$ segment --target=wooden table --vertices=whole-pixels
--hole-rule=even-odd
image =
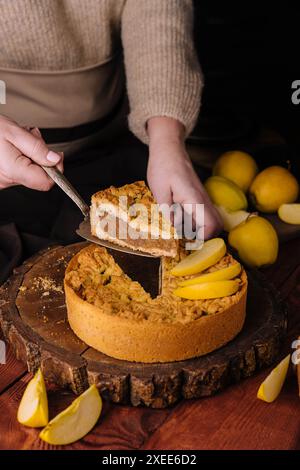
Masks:
[[[211,398],[182,402],[170,409],[158,410],[120,406],[105,403],[103,411],[97,426],[90,434],[80,441],[64,448],[74,449],[125,450],[144,449],[148,450],[169,449],[300,449],[300,404],[296,379],[293,374],[289,377],[279,398],[272,404],[267,404],[258,400],[256,394],[259,385],[269,371],[265,369],[257,375],[227,389],[223,392]],[[16,420],[17,409],[24,389],[31,377],[20,362],[16,360],[8,348],[6,365],[0,365],[0,449],[53,449],[57,447],[47,445],[38,439],[38,430],[30,429],[19,425]],[[300,335],[300,238],[282,245],[277,263],[265,270],[265,274],[281,292],[289,307],[289,325],[288,334],[282,352],[283,356],[290,351],[291,342]],[[50,418],[70,403],[74,397],[69,391],[49,390]]]

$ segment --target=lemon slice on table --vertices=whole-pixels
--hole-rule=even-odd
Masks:
[[[215,206],[219,213],[221,217],[223,222],[224,230],[227,232],[229,232],[238,225],[247,220],[250,215],[251,217],[251,213],[244,210],[231,211],[222,206],[217,206],[218,205]]]
[[[226,246],[224,240],[220,238],[215,238],[204,242],[202,247],[186,257],[172,269],[171,274],[175,276],[182,276],[195,274],[205,270],[216,263],[225,255],[226,251]]]
[[[20,403],[18,410],[17,416],[18,422],[29,427],[41,427],[45,426],[48,422],[48,405],[47,394],[44,379],[42,373],[39,368],[32,380],[28,384],[26,388]]]
[[[64,445],[72,443],[82,438],[94,427],[98,420],[102,409],[102,400],[98,391],[95,385],[93,385],[72,402],[70,406],[63,411],[54,418],[48,424],[41,432],[39,436],[42,440],[50,444],[57,445]]]
[[[260,386],[256,397],[268,403],[272,402],[277,398],[280,393],[287,375],[288,370],[290,361],[290,354],[284,358],[271,372]]]
[[[241,264],[237,262],[225,268],[219,269],[215,271],[198,276],[191,279],[186,280],[179,283],[179,286],[183,287],[186,286],[203,283],[209,282],[226,280],[230,280],[234,278],[239,275],[241,271]]]
[[[300,224],[300,203],[293,203],[289,204],[283,204],[279,207],[278,211],[278,215],[281,220],[287,223],[296,225]]]
[[[192,300],[209,299],[224,297],[232,295],[238,291],[240,285],[238,280],[227,280],[223,281],[208,282],[200,284],[196,284],[178,288],[174,290],[174,294],[179,297]]]

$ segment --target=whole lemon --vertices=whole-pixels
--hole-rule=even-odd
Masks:
[[[297,199],[299,191],[299,186],[295,177],[285,168],[278,166],[271,166],[259,173],[251,184],[249,192],[251,201],[258,210],[262,212],[269,213],[277,212],[277,211],[282,204],[294,202]]]
[[[246,209],[248,204],[246,197],[244,193],[236,184],[229,180],[225,178],[218,176],[211,176],[206,180],[205,184],[205,188],[213,203],[218,206],[222,206],[231,211],[235,211],[239,210]]]
[[[271,223],[262,217],[258,216],[250,216],[247,221],[240,224],[230,231],[228,237],[229,244],[238,251],[239,256],[243,263],[250,267],[259,267],[265,265],[273,264],[277,258],[279,244],[277,234]]]
[[[214,166],[213,171],[213,175],[220,176],[224,177],[234,182],[238,186],[245,192],[248,190],[253,180],[258,172],[258,168],[256,163],[253,157],[247,153],[242,151],[229,151],[224,153],[219,157]]]

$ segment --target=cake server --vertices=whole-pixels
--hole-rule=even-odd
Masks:
[[[77,234],[86,240],[105,247],[114,258],[117,263],[126,274],[134,280],[138,281],[153,298],[160,294],[160,290],[161,266],[160,257],[156,257],[148,253],[141,251],[136,251],[129,248],[120,246],[109,241],[100,239],[92,235],[90,223],[90,208],[65,176],[55,167],[41,166],[48,175],[67,195],[78,207],[82,213],[84,218],[76,231]],[[139,257],[143,257],[143,262]]]

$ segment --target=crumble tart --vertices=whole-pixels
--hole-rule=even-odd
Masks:
[[[181,248],[175,258],[166,257],[162,259],[162,290],[160,295],[154,299],[146,292],[139,283],[132,280],[124,273],[104,247],[89,245],[74,256],[67,267],[64,283],[69,324],[76,335],[90,346],[114,358],[130,361],[150,363],[178,361],[204,355],[226,344],[240,332],[244,323],[246,312],[247,277],[243,268],[237,278],[240,284],[239,290],[231,296],[206,300],[188,300],[177,297],[173,293],[181,280],[171,275],[171,269],[188,254]],[[228,253],[218,262],[204,272],[208,272],[228,266],[236,261]],[[184,279],[189,279],[194,276],[185,276]]]
[[[101,239],[108,240],[119,245],[151,254],[154,256],[166,256],[175,257],[178,249],[178,243],[176,231],[172,225],[162,216],[161,212],[157,212],[158,206],[151,192],[144,181],[139,181],[117,188],[113,186],[98,192],[92,196],[90,212],[91,230],[91,234]]]

